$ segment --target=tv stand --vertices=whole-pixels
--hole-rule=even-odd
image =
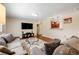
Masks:
[[[29,33],[31,32],[25,33],[22,32],[22,38],[25,38],[34,37],[34,33]]]

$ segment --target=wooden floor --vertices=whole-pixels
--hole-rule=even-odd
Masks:
[[[53,41],[53,39],[40,35],[39,35],[36,37],[47,42],[49,42]]]

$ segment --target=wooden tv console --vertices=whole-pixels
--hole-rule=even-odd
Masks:
[[[22,33],[22,38],[25,38],[34,37],[34,33],[27,32],[29,33]]]

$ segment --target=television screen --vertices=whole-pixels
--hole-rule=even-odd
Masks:
[[[22,29],[33,29],[33,24],[31,23],[22,23],[21,26]]]

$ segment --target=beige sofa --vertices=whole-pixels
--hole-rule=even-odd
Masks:
[[[27,54],[27,51],[23,49],[22,43],[19,37],[15,38],[12,34],[4,34],[0,35],[0,45],[4,46],[5,47],[9,50],[15,52],[14,55],[22,55]],[[2,53],[3,54],[5,54],[7,53],[3,53],[1,51],[0,52],[1,52],[0,54]]]
[[[45,50],[44,50],[44,43],[41,41],[40,40],[37,40],[37,38],[29,38],[29,40],[28,41],[24,39],[24,40],[22,40],[19,37],[16,38],[16,37],[14,37],[12,34],[2,34],[2,35],[0,35],[1,38],[0,38],[0,50],[1,50],[1,45],[3,48],[4,51],[8,51],[8,50],[11,50],[9,52],[15,52],[15,54],[12,55],[25,55],[28,54],[28,55],[45,55]],[[7,53],[4,53],[3,51],[0,51],[0,55],[4,55],[5,54],[6,55]],[[7,50],[5,50],[7,48]],[[30,41],[28,42],[28,41]],[[3,41],[2,40],[3,40]],[[2,42],[1,42],[2,41]],[[11,55],[11,54],[10,55]]]
[[[54,53],[52,54],[57,55],[79,55],[79,38],[77,36],[73,36],[69,38],[64,42],[63,41],[63,45],[61,45],[55,49]]]

